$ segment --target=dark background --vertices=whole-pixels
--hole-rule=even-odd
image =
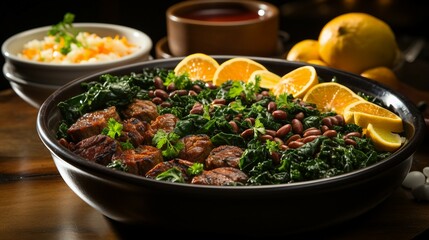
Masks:
[[[1,35],[0,42],[2,43],[9,37],[17,33],[33,28],[56,24],[61,21],[66,11],[76,14],[75,22],[96,22],[117,24],[131,27],[141,30],[150,36],[155,47],[156,42],[166,35],[166,27],[165,12],[168,7],[180,1],[174,0],[140,1],[98,0],[48,1],[25,1],[16,0],[12,1],[2,1],[2,11],[0,15],[1,23]],[[429,9],[427,1],[409,0],[308,0],[266,0],[280,9],[280,28],[290,35],[286,48],[296,42],[306,38],[316,39],[323,25],[336,16],[348,12],[357,11],[369,13],[383,20],[391,26],[397,37],[401,48],[406,48],[407,44],[416,37],[429,38],[429,28],[427,24],[429,20]],[[2,74],[0,78],[0,89],[9,88],[9,84]],[[2,56],[0,64],[5,64]],[[154,49],[152,49],[152,56],[155,56]]]

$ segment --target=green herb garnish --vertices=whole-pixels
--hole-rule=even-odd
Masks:
[[[177,167],[173,167],[157,175],[155,179],[158,180],[172,182],[184,183],[185,182],[181,171]]]
[[[161,129],[157,131],[157,132],[154,136],[152,141],[154,145],[156,145],[157,148],[162,150],[162,155],[167,158],[173,158],[177,156],[178,156],[179,152],[184,146],[183,142],[179,141],[180,136],[177,134],[173,132],[168,133]]]
[[[117,137],[119,137],[121,134],[121,130],[122,132],[123,125],[115,120],[116,119],[110,118],[108,121],[108,125],[102,130],[102,134],[106,135],[114,139]]]
[[[55,25],[54,24],[48,32],[49,37],[50,36],[55,36],[55,41],[58,42],[64,41],[64,45],[60,50],[61,54],[65,55],[69,53],[71,50],[71,44],[75,44],[80,47],[82,43],[78,41],[76,37],[78,33],[74,28],[73,26],[73,22],[75,17],[75,15],[71,13],[66,13],[64,16],[63,20]]]

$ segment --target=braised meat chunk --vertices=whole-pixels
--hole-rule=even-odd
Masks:
[[[105,135],[100,134],[96,135],[86,138],[74,145],[72,151],[77,154],[90,161],[95,162],[102,165],[107,166],[107,164],[111,162],[112,155],[119,149],[119,145],[117,141]]]
[[[152,121],[149,127],[148,133],[148,137],[151,139],[155,135],[157,131],[161,129],[165,131],[167,133],[169,133],[173,131],[176,125],[176,123],[180,120],[175,115],[171,114],[162,114],[164,115],[160,115],[153,121]]]
[[[195,163],[185,160],[177,158],[169,161],[162,162],[158,164],[146,173],[145,177],[155,179],[158,175],[174,167],[180,170],[182,174],[184,181],[184,182],[188,183],[192,180],[191,179],[187,172],[187,169],[193,165]]]
[[[210,169],[212,169],[222,167],[229,167],[238,168],[239,163],[241,155],[242,157],[243,151],[240,147],[239,147],[231,145],[223,145],[213,149],[205,161],[205,168],[209,170]]]
[[[144,176],[147,172],[157,164],[163,161],[162,153],[158,148],[148,145],[141,145],[134,149],[128,149],[123,151],[119,151],[112,156],[112,161],[119,160],[123,162],[128,168],[128,172],[133,174],[138,175]]]
[[[67,132],[71,138],[74,142],[78,142],[86,138],[96,135],[100,134],[107,125],[110,118],[112,118],[119,122],[120,121],[120,117],[116,110],[116,106],[112,106],[105,109],[84,114],[83,116],[78,119],[75,123],[71,125]]]
[[[131,118],[123,121],[122,126],[123,124],[123,128],[121,134],[118,139],[118,140],[122,142],[126,142],[128,141],[135,147],[137,147],[142,144],[147,143],[147,139],[146,132],[148,128],[148,124],[136,118]]]
[[[145,100],[135,99],[132,103],[128,105],[126,109],[122,111],[122,113],[125,117],[126,118],[136,118],[142,121],[149,123],[157,118],[159,115],[157,111],[157,107],[153,102],[149,100]]]
[[[232,185],[243,184],[247,181],[248,177],[244,172],[236,168],[228,167],[222,167],[209,170],[203,171],[203,173],[194,177],[191,182],[192,184],[213,185],[222,186],[225,185]]]
[[[204,134],[199,134],[197,135],[190,135],[183,137],[180,141],[184,142],[184,147],[179,153],[179,158],[187,160],[192,162],[196,162],[203,163],[210,153],[210,152],[213,148],[213,145],[211,141],[209,136]]]

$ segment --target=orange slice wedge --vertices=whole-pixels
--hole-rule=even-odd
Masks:
[[[173,71],[177,75],[182,75],[180,74],[188,73],[190,80],[202,80],[208,82],[212,81],[215,73],[219,66],[218,62],[210,56],[202,53],[196,53],[187,56],[178,63]]]
[[[219,86],[223,83],[229,80],[238,81],[242,81],[246,82],[254,71],[259,70],[267,70],[265,66],[251,59],[243,57],[237,57],[228,60],[222,63],[217,70],[214,75],[213,82],[214,85]]]
[[[292,94],[296,98],[302,98],[307,91],[314,86],[318,84],[318,77],[315,68],[312,66],[303,66],[289,72],[282,76],[280,80],[277,84],[272,87],[272,91],[275,96],[279,96],[281,94],[285,93]]]
[[[352,103],[359,101],[364,99],[359,96],[347,87],[341,84],[334,82],[323,82],[325,83],[320,83],[310,88],[304,96],[303,99],[304,102],[316,104],[317,109],[323,112],[335,111],[338,114],[344,114],[344,109]]]
[[[247,81],[247,82],[251,82],[255,81],[257,76],[259,76],[261,80],[260,83],[260,87],[268,89],[272,89],[273,87],[274,86],[280,82],[281,78],[280,76],[268,70],[257,70],[252,73]]]

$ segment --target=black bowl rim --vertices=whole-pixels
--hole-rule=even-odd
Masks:
[[[374,86],[390,92],[402,102],[408,109],[412,115],[415,123],[414,128],[414,134],[408,142],[390,156],[383,160],[370,166],[347,173],[328,178],[293,183],[289,183],[273,185],[251,186],[216,186],[198,185],[183,183],[174,183],[146,178],[128,173],[113,170],[101,165],[86,160],[74,154],[59,144],[53,133],[49,134],[50,131],[47,125],[48,113],[57,106],[52,104],[68,87],[104,74],[129,69],[135,67],[157,66],[159,64],[170,62],[178,62],[185,57],[175,57],[166,59],[157,59],[140,63],[134,63],[102,71],[76,79],[68,83],[61,87],[48,97],[41,106],[38,113],[36,128],[39,136],[44,145],[50,150],[51,154],[55,155],[72,166],[100,177],[118,180],[137,186],[164,188],[177,191],[193,191],[197,189],[201,191],[218,192],[218,191],[244,193],[258,191],[276,191],[280,190],[297,191],[307,191],[308,189],[329,188],[335,185],[338,189],[338,181],[344,184],[344,187],[374,178],[378,174],[401,163],[411,157],[423,141],[426,132],[422,130],[425,126],[423,117],[415,105],[408,99],[399,93],[388,89],[381,84],[377,82],[366,79],[358,75],[340,70],[318,65],[312,65],[318,70],[331,72],[334,74],[339,74],[349,78],[362,79],[358,81],[370,81]],[[263,61],[274,62],[289,65],[295,68],[309,64],[304,63],[264,57],[225,55],[211,55],[217,60],[221,62],[236,57],[247,57],[256,61]]]

